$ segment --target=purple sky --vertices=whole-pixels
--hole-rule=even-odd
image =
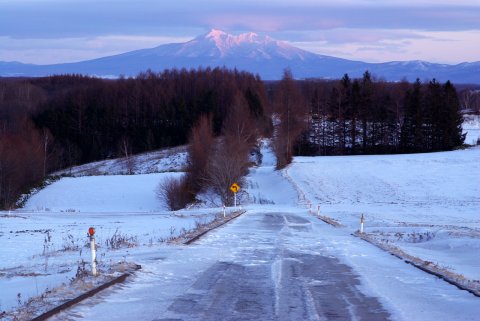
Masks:
[[[0,0],[0,61],[16,61],[41,64],[80,61],[173,42],[183,42],[216,28],[235,34],[250,31],[267,34],[277,39],[316,53],[371,62],[399,60],[424,60],[443,63],[458,63],[466,61],[480,61],[480,0],[388,0],[290,0],[178,0],[174,1],[136,0]]]

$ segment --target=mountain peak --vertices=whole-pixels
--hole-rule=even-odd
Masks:
[[[268,36],[260,35],[254,32],[248,32],[237,35],[233,35],[219,29],[213,28],[209,32],[194,39],[180,49],[179,54],[186,55],[190,57],[204,55],[221,58],[230,57],[246,57],[256,59],[270,59],[277,56],[290,60],[296,58],[304,59],[309,54],[304,51],[294,47],[284,42],[276,40]]]
[[[226,32],[222,30],[213,28],[207,34],[198,37],[194,40],[207,40],[215,42],[217,45],[217,47],[224,47],[227,45],[238,45],[242,43],[255,43],[262,42],[275,41],[271,38],[266,36],[263,37],[253,32],[244,33],[237,35],[233,35]]]
[[[212,28],[204,37],[207,38],[216,38],[221,37],[229,34],[219,29]]]
[[[201,36],[197,38],[212,39],[219,39],[230,36],[229,35],[229,34],[222,30],[213,28],[212,30],[211,30],[206,34],[202,36]]]

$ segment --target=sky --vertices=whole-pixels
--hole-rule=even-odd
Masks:
[[[0,0],[0,61],[17,61],[26,63],[45,64],[86,60],[174,42],[185,42],[214,28],[234,34],[253,32],[268,35],[314,53],[370,62],[417,60],[453,64],[464,62],[480,61],[480,0],[245,0],[80,0]]]

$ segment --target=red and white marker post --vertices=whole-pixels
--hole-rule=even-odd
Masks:
[[[363,235],[364,231],[364,216],[363,214],[361,215],[360,224],[361,222],[360,227],[360,233],[362,233]]]
[[[94,233],[95,235],[95,229],[92,227],[91,226],[88,230],[88,234],[90,239],[91,255],[92,259],[92,274],[93,276],[97,276],[97,270],[96,251],[96,247]]]

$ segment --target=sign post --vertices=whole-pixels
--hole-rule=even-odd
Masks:
[[[240,186],[236,183],[234,183],[230,186],[230,190],[234,193],[234,207],[236,208],[237,205],[235,204],[237,203],[236,199],[236,195],[239,190],[240,190]]]
[[[96,247],[94,233],[95,235],[95,229],[92,227],[90,227],[88,231],[88,233],[90,240],[91,253],[92,261],[92,274],[93,276],[97,276],[97,270],[96,251]]]

